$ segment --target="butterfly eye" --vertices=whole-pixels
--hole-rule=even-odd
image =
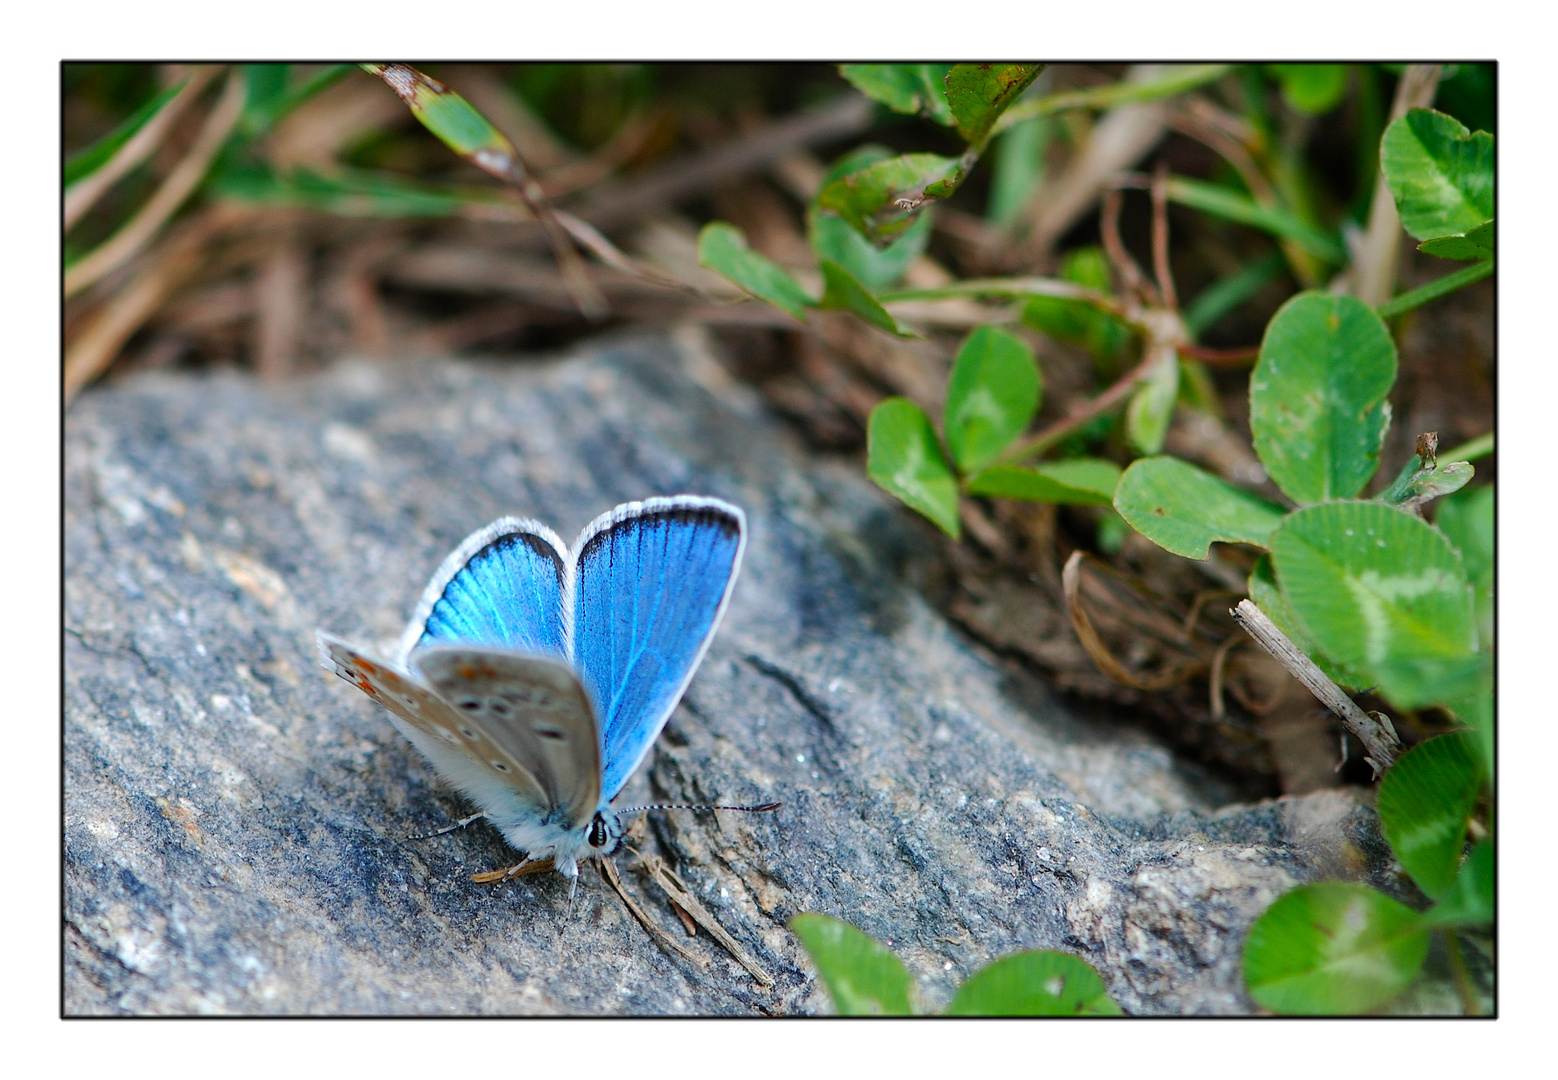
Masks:
[[[587,838],[590,845],[597,848],[605,847],[607,840],[607,828],[602,817],[598,814],[591,823]]]

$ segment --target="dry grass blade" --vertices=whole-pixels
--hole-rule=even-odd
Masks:
[[[112,237],[65,271],[64,294],[67,298],[98,281],[127,262],[143,249],[192,193],[204,177],[214,157],[224,144],[242,114],[246,98],[246,89],[241,73],[230,73],[223,94],[209,115],[195,143],[141,210]]]
[[[473,882],[484,883],[492,883],[504,881],[514,877],[528,876],[548,871],[553,869],[553,862],[550,858],[535,860],[527,858],[509,867],[476,873],[470,876]]]
[[[740,944],[726,932],[679,878],[659,859],[653,856],[646,856],[644,861],[653,879],[667,894],[674,903],[706,930],[763,986],[773,986],[774,980]]]
[[[282,379],[292,372],[299,354],[308,307],[308,264],[305,249],[296,236],[285,232],[274,248],[263,260],[255,287],[258,315],[255,326],[254,352],[256,369],[263,379]]]
[[[557,211],[557,219],[577,243],[607,266],[620,272],[656,284],[708,298],[704,291],[656,268],[633,260],[614,245],[601,233],[588,223],[569,213]]]
[[[1355,253],[1350,273],[1354,296],[1371,306],[1379,306],[1389,300],[1395,285],[1399,261],[1401,226],[1394,199],[1382,175],[1377,174],[1368,225]],[[1409,65],[1398,84],[1389,119],[1397,119],[1413,108],[1430,107],[1443,69],[1438,63]]]
[[[1087,554],[1078,549],[1067,559],[1062,572],[1062,584],[1065,601],[1074,628],[1083,647],[1105,675],[1123,685],[1143,691],[1162,691],[1179,684],[1208,669],[1205,660],[1194,659],[1174,666],[1160,674],[1148,677],[1139,676],[1123,665],[1106,646],[1081,602],[1081,565]]]
[[[94,205],[100,197],[129,172],[146,160],[158,146],[187,107],[200,95],[222,68],[218,66],[199,66],[191,75],[187,84],[130,138],[114,154],[100,169],[66,189],[63,201],[63,227],[67,232]]]
[[[652,921],[626,890],[621,881],[614,864],[609,858],[600,858],[598,862],[602,875],[611,884],[630,912],[650,934],[655,940],[665,946],[692,965],[701,969],[707,969],[707,964],[695,956],[678,943]]]
[[[602,183],[583,201],[572,206],[573,212],[596,228],[607,231],[639,221],[645,215],[665,205],[711,189],[720,184],[768,166],[800,147],[844,138],[867,130],[875,113],[871,101],[853,93],[824,108],[778,121],[694,157],[671,161],[630,180]]]
[[[122,347],[201,266],[206,246],[214,236],[245,216],[240,210],[219,207],[207,210],[176,227],[148,257],[143,268],[84,320],[67,344],[63,367],[63,401],[67,405],[80,389],[106,369]]]

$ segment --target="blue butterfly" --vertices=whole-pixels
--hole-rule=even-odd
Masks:
[[[430,581],[389,665],[320,630],[316,634],[325,666],[388,709],[395,725],[445,779],[469,798],[485,818],[528,858],[509,872],[549,865],[576,884],[579,859],[610,854],[618,846],[624,828],[610,805],[666,723],[705,654],[730,599],[745,547],[745,516],[740,508],[713,498],[682,495],[622,504],[589,524],[570,548],[540,522],[503,517],[468,537],[449,555]]]

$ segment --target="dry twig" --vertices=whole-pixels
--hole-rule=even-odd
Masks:
[[[1376,776],[1383,774],[1394,761],[1399,743],[1392,730],[1364,711],[1269,619],[1252,601],[1244,599],[1230,613],[1258,644],[1283,665],[1323,704],[1339,717],[1364,745],[1367,753],[1366,761],[1373,767]]]
[[[643,858],[653,880],[664,890],[673,903],[687,913],[717,941],[763,986],[773,986],[774,980],[740,944],[727,933],[674,872],[655,856],[649,855]]]

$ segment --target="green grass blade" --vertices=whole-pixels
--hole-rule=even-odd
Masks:
[[[153,97],[109,133],[90,145],[70,155],[63,166],[63,183],[66,188],[97,171],[112,158],[114,154],[168,104],[187,84],[189,80],[184,79]]]

